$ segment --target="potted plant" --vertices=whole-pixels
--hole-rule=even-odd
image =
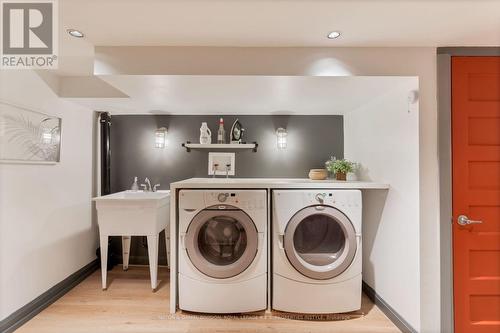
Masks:
[[[345,181],[346,179],[347,173],[353,172],[356,168],[356,163],[348,161],[349,160],[343,159],[337,159],[333,157],[325,163],[327,170],[331,173],[335,175],[335,179],[337,180],[341,180]]]

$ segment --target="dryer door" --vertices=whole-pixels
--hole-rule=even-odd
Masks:
[[[321,280],[334,278],[346,270],[353,261],[357,248],[357,243],[355,230],[349,219],[340,211],[334,207],[321,205],[314,205],[301,210],[292,217],[287,226],[284,235],[284,247],[287,258],[296,270],[305,276],[314,279]]]
[[[185,245],[187,253],[192,263],[199,271],[208,276],[221,279],[235,276],[243,272],[248,268],[256,257],[258,246],[258,232],[256,226],[248,215],[243,211],[235,207],[227,205],[217,205],[203,210],[195,216],[189,225],[185,239]]]

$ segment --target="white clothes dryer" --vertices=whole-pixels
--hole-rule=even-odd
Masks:
[[[357,310],[361,308],[362,266],[361,235],[362,207],[361,190],[290,190],[276,190],[272,191],[273,213],[273,245],[272,308],[281,311],[300,313],[314,313],[318,314],[347,312]]]

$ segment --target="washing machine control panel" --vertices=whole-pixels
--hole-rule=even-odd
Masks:
[[[205,204],[208,206],[215,205],[223,203],[223,204],[238,207],[242,209],[258,209],[265,208],[266,202],[266,195],[261,195],[257,196],[252,193],[248,193],[248,191],[228,190],[223,190],[215,192],[207,192],[205,195]]]
[[[227,199],[229,195],[229,193],[219,193],[217,197],[217,200],[220,202],[225,202]]]

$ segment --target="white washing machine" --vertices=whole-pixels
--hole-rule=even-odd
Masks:
[[[209,190],[180,190],[179,195],[179,240],[178,263],[179,309],[207,313],[239,313],[263,310],[267,308],[267,190],[249,190],[211,189]]]
[[[289,312],[322,314],[354,311],[361,308],[362,266],[361,236],[362,206],[361,192],[357,190],[276,190],[272,192],[273,208],[273,248],[272,309]]]

